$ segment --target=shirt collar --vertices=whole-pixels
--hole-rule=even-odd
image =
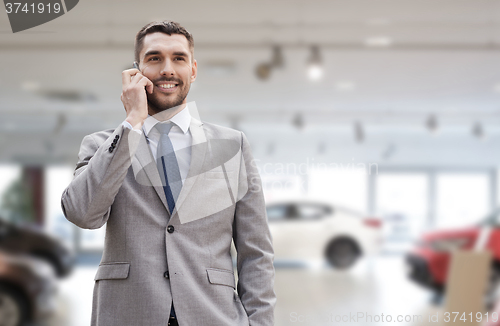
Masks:
[[[191,116],[187,104],[181,111],[176,114],[170,119],[165,121],[171,121],[181,129],[185,135],[189,129],[191,121]],[[154,116],[148,115],[148,118],[145,119],[143,126],[143,130],[147,136],[149,134],[156,124],[160,122]]]

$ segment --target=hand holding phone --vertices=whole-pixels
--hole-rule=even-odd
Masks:
[[[152,82],[140,72],[137,62],[134,62],[134,68],[125,70],[122,73],[122,91],[121,98],[126,114],[126,121],[130,123],[135,128],[140,128],[148,115],[148,108],[146,91],[152,94],[154,86]]]

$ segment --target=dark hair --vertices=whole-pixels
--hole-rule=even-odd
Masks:
[[[194,40],[192,34],[187,31],[184,27],[182,27],[179,23],[171,21],[164,21],[162,22],[152,22],[144,26],[137,34],[135,40],[135,61],[140,62],[140,53],[142,49],[145,36],[149,34],[157,32],[161,32],[169,35],[176,34],[184,35],[187,40],[189,45],[189,49],[191,53],[191,62],[194,58]]]

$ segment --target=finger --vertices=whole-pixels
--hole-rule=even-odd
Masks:
[[[143,77],[143,79],[141,79],[141,83],[145,83],[145,85],[146,91],[152,94],[154,89],[154,85],[147,77]]]
[[[138,85],[140,85],[146,88],[147,91],[151,94],[153,92],[153,88],[154,86],[152,82],[146,77],[142,76],[144,77],[138,82]]]
[[[142,78],[144,78],[144,76],[140,73],[136,73],[132,78],[130,83],[129,86],[129,87],[133,87],[139,83]]]
[[[125,88],[131,83],[131,77],[135,76],[138,72],[139,73],[141,72],[137,69],[127,69],[129,70],[124,70],[122,73],[122,87]]]

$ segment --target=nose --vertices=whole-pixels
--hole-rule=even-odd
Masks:
[[[162,68],[160,72],[160,74],[166,76],[168,75],[173,76],[175,73],[172,62],[169,60],[164,60],[165,63]]]

